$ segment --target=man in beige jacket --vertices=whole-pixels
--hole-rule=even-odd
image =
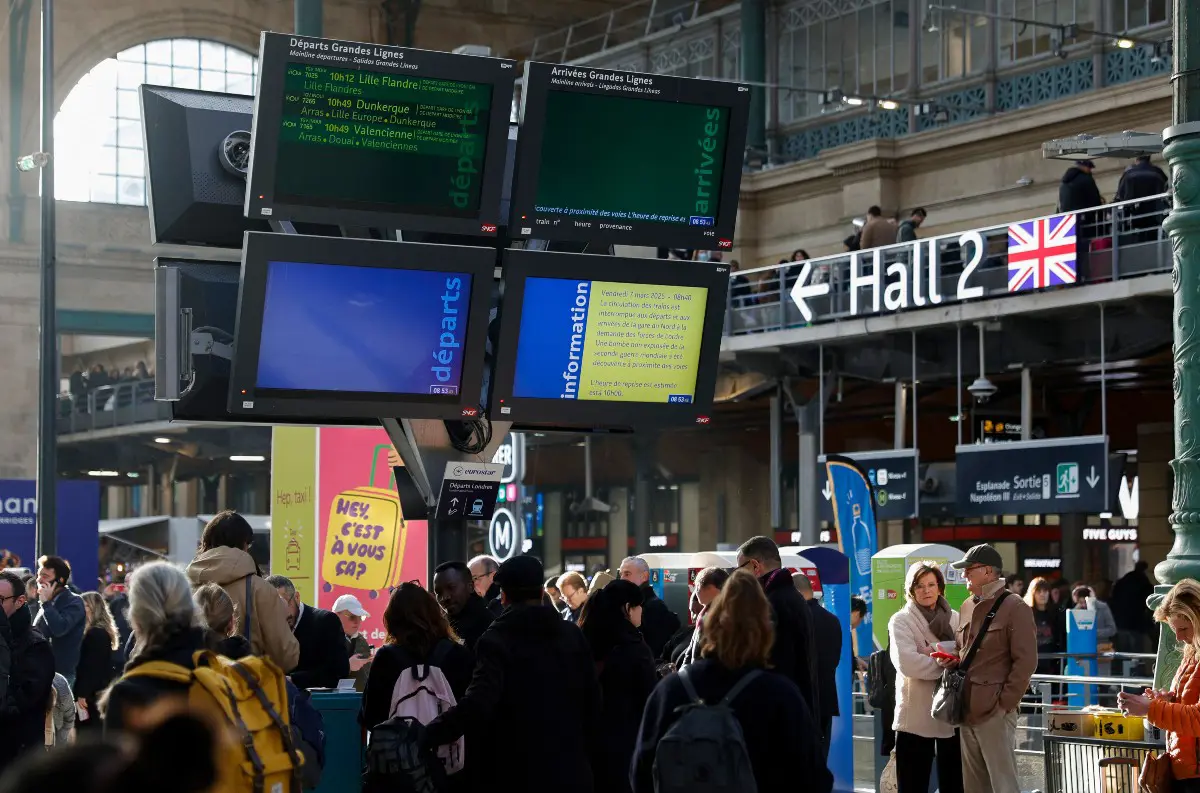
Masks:
[[[973,793],[1019,793],[1014,747],[1019,705],[1037,665],[1037,650],[1035,626],[1032,610],[1021,598],[1009,593],[1002,601],[967,671],[966,716],[960,731],[964,789]],[[965,656],[997,598],[1006,592],[1004,579],[999,576],[1004,560],[991,545],[981,544],[971,548],[964,558],[950,565],[964,572],[972,596],[962,604],[956,637],[959,657]]]

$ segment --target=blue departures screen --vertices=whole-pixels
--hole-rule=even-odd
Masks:
[[[256,386],[261,389],[398,394],[453,395],[459,392],[472,276],[461,273],[269,261]]]

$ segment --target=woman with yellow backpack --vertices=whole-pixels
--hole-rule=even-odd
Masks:
[[[110,689],[102,706],[106,731],[140,731],[154,710],[166,700],[185,701],[190,711],[205,715],[222,727],[218,784],[213,793],[239,793],[257,790],[301,793],[303,759],[290,730],[285,674],[274,663],[264,658],[249,657],[236,661],[211,653],[186,574],[169,564],[161,561],[138,568],[129,581],[129,617],[137,640],[123,676]]]

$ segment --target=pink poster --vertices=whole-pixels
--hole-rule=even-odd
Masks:
[[[337,598],[345,593],[358,597],[370,617],[363,622],[362,633],[376,647],[385,639],[382,617],[389,595],[388,588],[413,579],[425,583],[427,558],[427,522],[404,520],[387,456],[392,444],[382,428],[320,428],[318,446],[318,494],[317,512],[319,524],[318,557],[319,607],[330,609]]]

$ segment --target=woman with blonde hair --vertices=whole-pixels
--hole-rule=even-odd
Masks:
[[[1168,690],[1145,689],[1141,695],[1121,691],[1118,695],[1118,704],[1125,715],[1141,717],[1166,732],[1166,750],[1171,759],[1171,770],[1174,777],[1172,793],[1200,793],[1200,661],[1197,650],[1200,640],[1196,634],[1200,623],[1200,583],[1192,579],[1184,579],[1171,588],[1154,613],[1155,620],[1169,625],[1182,647],[1182,660]]]
[[[108,604],[100,593],[93,591],[82,594],[85,611],[85,631],[82,642],[74,689],[75,702],[78,709],[77,729],[84,730],[98,727],[100,722],[97,704],[101,693],[106,689],[115,676],[116,671],[114,663],[115,654],[119,647],[119,635]]]
[[[959,615],[944,598],[945,578],[938,565],[932,562],[923,561],[912,564],[907,571],[905,583],[906,605],[889,620],[890,657],[896,671],[896,704],[894,717],[896,776],[899,793],[926,793],[929,787],[931,772],[936,755],[940,793],[962,793],[963,787],[959,737],[954,727],[936,720],[930,715],[934,694],[943,670],[932,656],[941,641],[953,646]]]
[[[767,671],[775,635],[769,603],[757,579],[746,570],[735,571],[708,607],[702,629],[699,659],[662,680],[651,694],[644,711],[631,767],[632,793],[651,793],[655,788],[655,759],[659,741],[692,704],[724,705],[730,708],[739,725],[759,793],[793,793],[797,779],[804,779],[806,793],[829,793],[834,781],[826,766],[817,723],[795,684],[785,676]]]

